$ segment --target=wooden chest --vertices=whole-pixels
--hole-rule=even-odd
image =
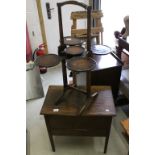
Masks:
[[[56,106],[54,104],[59,97],[60,97],[63,92],[63,87],[59,86],[49,86],[49,88],[43,105],[41,110],[41,114],[44,115],[47,128],[52,147],[53,151],[55,151],[54,141],[52,136],[55,135],[62,136],[60,135],[71,136],[101,136],[106,137],[105,142],[104,152],[106,152],[110,133],[110,129],[111,125],[112,117],[116,115],[111,89],[110,87],[103,87],[95,86],[97,87],[92,87],[92,92],[94,92],[98,91],[98,96],[92,99],[88,98],[87,97],[86,95],[81,93],[74,90],[68,90],[65,95],[63,100],[62,103]],[[87,109],[81,114],[80,113],[81,108],[88,102],[92,102],[91,103]]]

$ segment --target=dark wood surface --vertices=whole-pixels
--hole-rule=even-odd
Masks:
[[[61,60],[61,59],[58,55],[54,54],[47,54],[45,55],[39,56],[37,57],[35,62],[36,64],[37,65],[41,67],[53,67],[59,64]]]
[[[98,95],[94,98],[87,98],[87,96],[82,93],[78,92],[79,91],[70,90],[65,94],[64,99],[60,105],[56,106],[55,105],[56,100],[60,97],[63,92],[63,87],[61,86],[49,86],[49,88],[43,105],[40,114],[44,115],[46,124],[53,151],[55,151],[55,148],[53,139],[53,135],[57,135],[62,136],[60,135],[73,136],[102,136],[106,137],[105,142],[104,152],[108,151],[107,150],[108,140],[109,138],[111,125],[112,117],[116,115],[116,112],[110,87],[102,87],[96,86],[92,87],[91,91],[92,93],[98,91]],[[84,112],[80,115],[80,111],[83,106],[90,101],[91,103]]]
[[[83,72],[91,70],[95,68],[96,64],[96,63],[92,58],[86,57],[76,57],[69,59],[67,62],[67,68],[70,70],[79,72]]]
[[[121,72],[123,63],[120,60],[115,54],[111,53],[110,54],[104,55],[100,55],[92,54],[91,57],[92,58],[96,61],[96,66],[91,72],[91,85],[109,85],[111,86],[114,99],[116,99],[118,95],[118,93],[120,81]],[[82,83],[84,74],[79,74],[77,78],[77,80],[79,84]]]
[[[73,38],[75,37],[66,36],[68,37],[64,37],[64,44],[67,45],[71,46],[82,45],[84,41],[78,38]]]
[[[114,57],[114,54],[110,53],[111,54],[104,55],[100,55],[92,54],[91,58],[92,57],[95,61],[96,59],[97,64],[95,69],[93,70],[96,71],[106,69],[113,68],[114,67],[118,67],[116,66],[121,67],[122,66],[122,62],[118,59]]]
[[[84,53],[85,49],[83,47],[79,46],[70,46],[66,48],[64,52],[68,55],[72,56],[76,56],[81,55]]]
[[[87,96],[86,95],[80,92],[73,90],[72,89],[67,91],[64,97],[64,98],[63,102],[59,105],[57,106],[54,104],[61,95],[62,95],[63,91],[63,87],[61,86],[49,86],[48,90],[43,106],[41,110],[41,114],[56,115],[78,116],[80,109],[86,102],[89,102],[93,99],[87,98]],[[106,115],[115,116],[116,114],[115,108],[113,103],[113,99],[110,87],[93,86],[91,89],[92,94],[94,92],[95,92],[99,90],[103,90],[104,91],[100,91],[94,102],[88,110],[84,113],[83,112],[83,116],[94,115],[101,115],[105,116]],[[58,112],[54,112],[53,109],[57,108],[60,110]],[[104,110],[109,109],[108,113]]]

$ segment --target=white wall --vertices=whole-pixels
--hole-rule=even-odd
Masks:
[[[104,14],[104,18],[103,16],[102,21],[104,29],[103,38],[103,43],[108,45],[112,47],[116,46],[115,45],[114,31],[119,30],[117,31],[121,31],[122,27],[124,27],[124,25],[123,20],[124,16],[129,15],[129,0],[101,0],[101,8]]]
[[[60,2],[64,2],[61,0],[56,0],[52,1],[47,0],[43,1],[42,2],[42,6],[46,6],[45,5],[46,2],[50,2],[50,7],[55,9],[51,12],[52,14],[52,19],[48,20],[47,18],[47,14],[46,9],[47,8],[43,7],[43,14],[45,18],[44,18],[46,34],[48,47],[49,53],[53,53],[57,54],[57,49],[59,45],[59,38],[60,40],[59,33],[59,29],[58,16],[57,3]],[[72,11],[78,11],[82,9],[83,8],[73,5],[62,6],[62,12],[63,26],[64,36],[70,36],[71,34],[71,29],[72,21],[70,20],[70,16]],[[78,0],[79,2],[83,2],[87,4],[88,0]],[[83,23],[80,24],[83,25]]]
[[[121,30],[121,29],[124,25],[123,21],[123,17],[129,13],[129,0],[116,0],[118,1],[110,0],[102,0],[101,2],[102,6],[102,10],[104,14],[104,17],[102,18],[103,28],[104,26],[103,39],[103,43],[113,47],[115,46],[115,41],[114,36],[113,34],[115,30]],[[49,53],[56,53],[57,55],[57,48],[59,44],[59,33],[58,20],[57,7],[56,3],[58,2],[62,2],[62,0],[42,0],[42,6],[46,30],[46,34],[48,46]],[[38,46],[38,45],[42,43],[42,39],[41,34],[39,21],[36,3],[36,0],[26,0],[26,15],[28,28],[29,32],[32,49],[33,52]],[[64,35],[70,35],[70,30],[72,23],[70,19],[70,15],[71,11],[77,11],[78,7],[73,5],[71,7],[69,6],[64,6],[63,13],[64,33]],[[52,8],[55,10],[51,11],[52,15],[52,19],[50,20],[47,19],[47,13],[45,7],[45,2],[49,2]],[[90,3],[89,2],[89,0],[77,0],[86,4]],[[84,23],[80,23],[79,26],[82,27]],[[34,32],[34,37],[32,33],[32,32]]]
[[[64,2],[61,0],[43,0],[41,1],[43,14],[44,19],[46,36],[47,40],[48,48],[49,53],[53,53],[57,54],[57,48],[59,44],[59,31],[57,7],[57,3],[60,2]],[[30,39],[33,51],[38,45],[42,43],[42,41],[40,29],[38,14],[36,4],[36,0],[27,0],[27,10],[26,8],[27,14],[26,12],[27,17],[27,21],[30,37]],[[70,13],[73,11],[80,11],[78,10],[82,8],[74,5],[68,5],[63,7],[62,14],[64,29],[64,36],[70,35],[71,28],[72,22],[70,19]],[[49,21],[47,18],[46,6],[46,2],[49,2],[51,8],[53,8],[55,9],[51,11],[52,17]],[[89,0],[77,0],[86,4],[90,3],[89,2]],[[86,24],[84,23],[80,23],[82,24],[78,24],[82,27]],[[35,36],[32,35],[32,31],[34,31],[35,35]]]
[[[40,31],[39,19],[37,10],[36,1],[37,0],[26,0],[26,18],[29,34],[31,44],[32,50],[33,52],[38,46],[38,45],[42,43],[41,30]],[[34,36],[33,34],[34,32]]]

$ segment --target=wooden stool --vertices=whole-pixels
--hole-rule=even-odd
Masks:
[[[97,44],[100,44],[100,40],[102,45],[103,43],[103,28],[102,24],[101,19],[103,16],[103,14],[101,10],[96,10],[91,12],[91,17],[93,20],[95,26],[93,27],[91,27],[91,36],[92,38],[96,37]],[[71,28],[71,36],[74,37],[81,38],[83,39],[87,37],[87,29],[78,29],[77,26],[77,20],[82,19],[86,19],[87,17],[86,11],[75,11],[77,12],[72,12],[71,15],[71,19],[73,20],[73,24]]]

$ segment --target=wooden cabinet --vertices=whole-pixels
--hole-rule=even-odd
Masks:
[[[90,98],[89,98],[84,94],[80,92],[73,90],[68,90],[68,91],[64,96],[62,103],[56,106],[54,104],[63,92],[63,87],[57,86],[50,86],[47,93],[44,103],[41,110],[41,114],[44,115],[46,124],[53,151],[55,151],[54,141],[52,136],[55,135],[62,136],[60,135],[67,136],[101,136],[106,137],[105,142],[104,152],[106,152],[109,138],[111,125],[112,117],[116,115],[116,113],[113,101],[112,93],[110,87],[100,87],[97,97],[92,101],[88,108],[84,110],[85,111],[81,114],[79,113],[81,108],[83,107],[83,105],[90,101]],[[98,87],[92,87],[92,92],[96,92],[97,88]]]

